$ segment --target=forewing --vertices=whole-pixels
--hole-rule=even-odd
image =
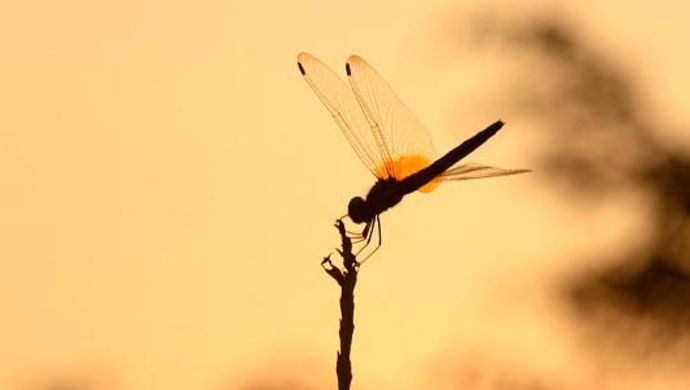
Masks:
[[[492,177],[512,175],[529,172],[531,170],[523,169],[506,169],[489,166],[478,163],[470,162],[468,163],[460,164],[447,170],[434,180],[445,181],[467,180]]]
[[[346,69],[353,91],[370,127],[380,154],[384,157],[385,163],[384,167],[389,176],[402,179],[404,174],[399,163],[402,157],[417,156],[423,158],[430,163],[435,160],[436,154],[430,135],[417,118],[402,102],[382,77],[366,62],[358,56],[351,56],[347,62]]]
[[[330,112],[357,155],[372,174],[382,179],[388,178],[387,172],[379,168],[386,163],[385,162],[367,120],[361,110],[356,98],[349,85],[318,59],[307,53],[301,53],[298,57],[298,65],[301,73],[308,84]]]

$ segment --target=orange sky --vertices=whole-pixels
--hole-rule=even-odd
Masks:
[[[215,2],[124,1],[3,2],[0,7],[0,276],[0,389],[22,389],[68,378],[96,382],[99,389],[235,389],[270,368],[303,373],[311,381],[333,383],[338,317],[336,287],[317,265],[338,241],[331,221],[343,214],[349,197],[364,194],[373,181],[297,71],[295,56],[308,50],[340,72],[348,55],[356,53],[371,61],[431,132],[441,152],[497,119],[506,119],[507,128],[472,157],[480,161],[510,168],[530,167],[531,140],[522,124],[504,116],[504,107],[492,105],[492,67],[465,54],[449,52],[450,20],[463,18],[480,9],[447,1],[417,2]],[[445,185],[430,195],[414,194],[383,216],[384,246],[362,270],[357,296],[354,360],[356,389],[424,389],[439,362],[462,351],[519,358],[537,371],[566,376],[567,367],[584,367],[572,339],[563,336],[569,325],[560,317],[546,292],[580,254],[604,252],[640,227],[643,217],[632,212],[640,201],[634,194],[585,215],[570,207],[542,187],[537,174]],[[585,2],[559,5],[603,49],[625,59],[650,91],[649,102],[669,123],[681,125],[688,113],[690,55],[686,49],[688,5]],[[528,9],[511,9],[509,1],[486,7],[517,16]]]

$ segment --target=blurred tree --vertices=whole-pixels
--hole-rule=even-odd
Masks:
[[[566,301],[583,319],[592,320],[597,312],[612,310],[638,322],[651,323],[656,334],[655,343],[661,339],[672,340],[677,335],[690,333],[690,311],[687,305],[690,300],[690,153],[664,141],[658,134],[669,134],[647,109],[637,85],[627,73],[583,41],[562,20],[534,18],[518,23],[488,22],[484,19],[475,41],[482,48],[488,43],[497,43],[510,52],[509,58],[523,65],[512,75],[507,97],[518,112],[539,123],[548,146],[538,155],[539,169],[550,185],[565,195],[590,202],[605,196],[614,196],[623,192],[634,191],[646,197],[649,208],[650,243],[645,250],[623,248],[611,259],[601,259],[600,264],[617,264],[601,269],[591,269],[573,278],[572,283],[565,288]]]

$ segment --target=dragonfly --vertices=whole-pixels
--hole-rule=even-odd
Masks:
[[[377,245],[364,260],[381,247],[382,241],[380,215],[396,205],[407,195],[417,191],[430,193],[443,182],[513,175],[530,171],[525,169],[505,169],[472,162],[456,164],[462,159],[478,148],[499,131],[505,123],[498,120],[438,158],[430,134],[376,70],[358,55],[350,56],[345,63],[346,82],[320,60],[308,53],[300,53],[297,58],[298,69],[307,83],[332,116],[359,159],[377,180],[365,197],[355,196],[348,202],[347,213],[341,219],[348,216],[354,224],[364,224],[362,231],[353,233],[364,244],[357,254],[370,244],[375,230],[378,236]]]

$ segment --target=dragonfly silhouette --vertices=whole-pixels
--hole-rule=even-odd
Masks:
[[[390,87],[376,71],[358,55],[349,57],[345,66],[349,85],[318,59],[307,53],[300,53],[297,59],[300,73],[331,114],[361,161],[378,180],[364,198],[357,196],[349,201],[347,215],[355,224],[366,224],[361,233],[355,234],[366,242],[359,252],[371,243],[375,226],[378,233],[378,243],[368,259],[382,244],[380,214],[399,203],[405,195],[417,191],[430,192],[442,182],[511,175],[530,171],[522,169],[503,169],[476,163],[455,164],[480,146],[502,128],[503,122],[499,120],[460,144],[438,159],[429,133],[410,110],[403,104]]]

